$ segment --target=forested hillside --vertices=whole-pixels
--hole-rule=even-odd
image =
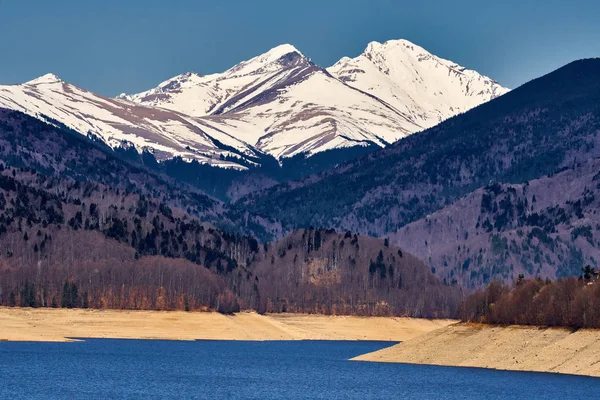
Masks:
[[[390,147],[372,153],[340,167],[298,182],[278,186],[247,196],[236,203],[237,207],[283,223],[285,229],[313,225],[352,230],[377,236],[384,236],[453,202],[463,195],[486,185],[492,180],[508,183],[520,183],[551,173],[559,168],[600,155],[598,136],[600,128],[600,58],[575,62],[463,114],[452,118],[431,129],[400,140]]]
[[[512,283],[521,274],[529,278],[538,277],[554,279],[579,274],[582,266],[588,264],[597,267],[600,260],[600,216],[597,212],[600,206],[600,159],[593,159],[558,171],[545,177],[516,185],[493,183],[466,196],[423,219],[407,225],[391,235],[391,240],[427,262],[442,280],[465,287],[476,288],[494,279],[501,279]]]
[[[1,304],[57,305],[72,285],[77,286],[77,306],[128,308],[204,309],[311,312],[386,315],[453,316],[463,290],[476,289],[496,278],[511,281],[523,276],[553,278],[576,275],[584,264],[596,265],[600,259],[598,201],[600,114],[600,60],[578,61],[460,116],[343,165],[294,183],[273,186],[280,178],[266,171],[252,172],[237,182],[233,175],[224,180],[234,183],[218,196],[241,199],[231,206],[201,191],[203,179],[219,179],[202,175],[205,167],[176,160],[158,165],[152,155],[125,147],[115,150],[59,126],[51,126],[17,112],[0,111],[0,154],[3,158],[0,251],[3,255]],[[310,169],[311,164],[301,157],[288,162]]]
[[[189,184],[225,202],[231,202],[256,191],[269,188],[275,185],[301,179],[333,168],[380,148],[372,143],[370,146],[356,146],[348,148],[328,150],[309,156],[305,152],[292,157],[282,159],[280,164],[274,157],[263,155],[260,159],[256,159],[257,164],[246,163],[247,170],[228,169],[202,164],[196,161],[184,161],[180,157],[158,163],[152,159],[147,161],[154,162],[155,168],[172,178]],[[135,158],[139,157],[133,148],[128,151]],[[235,158],[235,163],[243,163],[239,158]]]
[[[151,308],[157,304],[156,291],[162,287],[183,294],[184,285],[191,285],[185,292],[195,300],[192,304],[214,306],[214,300],[208,301],[212,289],[214,298],[226,289],[226,281],[218,276],[239,268],[238,260],[246,260],[245,256],[257,251],[258,243],[254,238],[231,235],[202,224],[180,210],[173,210],[164,203],[144,196],[92,182],[84,182],[56,179],[29,170],[4,168],[0,177],[0,250],[3,257],[3,303],[10,302],[10,294],[20,293],[25,283],[37,284],[42,292],[37,294],[39,305],[57,304],[63,281],[86,282],[86,293],[92,291],[88,303],[94,306]],[[173,308],[175,300],[171,291],[168,304]],[[136,289],[145,300],[136,295],[125,295]]]
[[[421,261],[385,240],[361,236],[347,232],[342,234],[331,230],[309,229],[296,231],[276,243],[265,245],[251,265],[260,280],[259,288],[263,301],[268,301],[266,311],[314,312],[368,315],[423,315],[439,317],[454,315],[461,296],[461,291],[441,283]]]
[[[145,167],[85,139],[17,113],[6,113],[0,131],[0,150],[3,155],[0,172],[0,305],[146,309],[215,309],[225,313],[250,308],[261,312],[282,311],[377,315],[455,316],[460,292],[442,284],[423,263],[383,240],[316,229],[301,230],[277,242],[261,243],[252,236],[230,233],[213,225],[232,216],[223,204],[195,190],[154,173]]]
[[[460,316],[463,321],[505,325],[527,325],[569,327],[574,329],[589,328],[600,329],[600,285],[598,279],[598,272],[589,265],[582,269],[580,277],[565,278],[554,281],[538,279],[532,280],[518,279],[514,285],[509,286],[499,282],[492,282],[488,287],[475,293],[467,298],[461,305]]]
[[[277,224],[269,224],[244,212],[234,213],[222,202],[206,194],[197,188],[167,176],[150,153],[139,154],[133,149],[118,149],[114,151],[91,136],[85,137],[64,127],[50,125],[18,112],[0,109],[0,156],[7,166],[32,168],[45,175],[71,179],[81,182],[97,182],[112,188],[152,197],[164,202],[170,206],[183,209],[190,214],[211,222],[232,232],[253,234],[258,237],[268,239],[281,235]]]

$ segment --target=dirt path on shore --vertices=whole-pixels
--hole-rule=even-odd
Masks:
[[[512,326],[506,327],[496,327],[468,324],[454,324],[394,346],[375,352],[363,355],[353,359],[361,361],[390,362],[488,368],[507,370],[547,372],[584,375],[600,377],[600,330],[582,330],[574,331],[566,329]]]
[[[255,313],[240,313],[229,316],[216,313],[200,312],[185,312],[54,309],[0,308],[0,341],[68,341],[68,338],[121,338],[144,339],[187,340],[203,339],[208,340],[362,340],[405,341],[455,322],[450,320],[432,320],[405,318],[336,316],[293,314],[260,315]]]

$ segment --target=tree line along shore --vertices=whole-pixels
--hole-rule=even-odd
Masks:
[[[510,286],[500,282],[493,282],[485,289],[475,293],[464,300],[461,305],[460,312],[460,319],[465,322],[473,322],[497,325],[522,325],[552,327],[564,327],[576,329],[587,328],[600,329],[600,282],[597,271],[587,265],[582,271],[582,275],[578,278],[572,277],[553,281],[540,279],[526,280],[521,277],[514,285]]]
[[[202,285],[198,284],[198,270],[183,263],[181,270],[173,271],[173,260],[168,260],[168,269],[156,259],[145,264],[145,270],[133,264],[127,268],[100,270],[84,270],[91,278],[83,284],[84,290],[73,280],[65,280],[61,286],[47,277],[41,284],[30,283],[26,278],[19,290],[4,290],[8,295],[0,296],[0,305],[7,307],[30,307],[135,310],[210,311],[228,314],[240,312],[240,301],[231,291],[219,292],[217,282],[211,287],[210,274],[206,273]],[[538,279],[527,280],[521,277],[513,286],[497,281],[493,282],[485,288],[457,301],[453,313],[443,313],[447,317],[460,319],[461,321],[495,325],[521,325],[551,327],[585,328],[600,329],[600,283],[597,272],[590,267],[586,267],[579,278],[567,278],[554,281]],[[326,315],[355,315],[410,316],[410,313],[398,315],[391,309],[382,304],[374,306],[375,313],[365,309],[361,312],[340,301],[331,307],[310,306],[310,297],[305,307],[289,306],[279,310],[269,303],[267,312],[307,312]],[[196,295],[186,285],[198,285]],[[330,294],[324,292],[321,301],[325,302]],[[4,276],[16,279],[5,271]],[[131,284],[133,279],[143,284]],[[204,293],[206,297],[199,297],[197,293]],[[160,279],[164,285],[155,285]],[[251,308],[245,308],[249,311],[261,311]],[[4,279],[4,285],[10,280]]]

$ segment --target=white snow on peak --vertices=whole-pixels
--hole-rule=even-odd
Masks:
[[[139,149],[153,149],[161,159],[177,156],[226,167],[245,168],[242,164],[219,159],[231,155],[231,149],[252,159],[260,151],[278,158],[289,157],[302,153],[312,154],[331,149],[374,144],[382,146],[429,127],[508,91],[490,78],[433,55],[407,40],[391,40],[383,43],[370,42],[362,54],[354,58],[344,57],[326,70],[315,65],[291,44],[282,44],[220,73],[205,75],[187,72],[166,80],[153,89],[133,95],[122,94],[115,99],[108,99],[64,82],[51,73],[21,85],[0,86],[0,107],[15,109],[40,118],[48,116],[84,134],[91,132],[100,137],[109,145],[117,146],[126,140]]]
[[[367,46],[365,52],[371,49],[376,49],[394,47],[401,46],[407,49],[414,50],[414,48],[424,51],[425,50],[421,47],[405,39],[392,39],[394,40],[389,40],[382,43],[375,41],[370,42]]]
[[[297,53],[302,56],[304,55],[294,46],[290,44],[282,44],[275,47],[270,50],[259,57],[268,57],[272,62],[287,54],[292,53]]]
[[[265,90],[272,87],[280,82],[279,76],[286,71],[290,71],[299,65],[309,64],[308,59],[292,45],[284,44],[273,48],[265,53],[242,62],[222,73],[203,75],[190,72],[177,76],[161,83],[157,87],[141,93],[131,95],[119,96],[119,98],[141,104],[166,108],[188,114],[195,117],[200,117],[222,112],[222,107],[233,108],[249,96],[258,94],[257,90]],[[296,54],[295,58],[282,62],[282,57],[291,54]],[[232,101],[236,97],[240,98],[238,102]],[[248,96],[237,96],[244,92]]]
[[[381,43],[376,41],[373,41],[369,43],[368,44],[364,52],[364,53],[368,53],[372,52],[381,47],[382,44]]]
[[[90,133],[100,138],[109,146],[118,147],[126,143],[133,145],[140,152],[145,149],[151,149],[159,160],[168,159],[179,156],[186,160],[198,160],[199,162],[233,168],[246,169],[242,164],[220,159],[226,157],[243,155],[255,156],[257,151],[247,144],[223,132],[213,131],[208,135],[205,130],[205,124],[187,115],[168,110],[140,105],[116,99],[110,99],[61,81],[49,74],[24,84],[0,86],[0,107],[19,111],[46,121],[50,118],[84,135]],[[52,82],[61,82],[54,86]]]
[[[274,64],[284,56],[291,53],[295,53],[302,58],[305,58],[304,55],[293,46],[289,44],[283,44],[273,48],[266,52],[249,60],[240,63],[229,70],[226,73],[241,75],[249,74],[262,69],[271,67],[271,69],[276,69],[280,67]]]
[[[390,40],[383,43],[375,42],[371,42],[367,47],[362,55],[367,55],[399,53],[404,54],[408,57],[413,57],[418,54],[422,57],[427,56],[432,56],[430,52],[419,46],[405,39],[399,39],[397,40]]]
[[[28,85],[49,84],[62,82],[62,81],[59,77],[54,74],[50,73],[46,74],[34,79],[27,82],[25,83]]]
[[[379,98],[403,113],[410,115],[414,122],[426,129],[448,118],[492,99],[509,91],[490,78],[433,55],[421,47],[406,40],[389,40],[385,43],[373,42],[369,43],[362,55],[352,59],[344,58],[328,69],[331,74],[351,86]]]

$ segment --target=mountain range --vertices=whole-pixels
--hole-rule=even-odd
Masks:
[[[468,287],[477,287],[496,278],[511,280],[522,274],[528,277],[554,277],[578,274],[583,264],[598,265],[600,258],[595,206],[598,193],[596,157],[600,157],[600,58],[577,61],[458,116],[449,119],[432,128],[399,141],[392,145],[314,176],[249,194],[236,202],[235,206],[253,214],[281,222],[284,230],[300,226],[321,226],[389,238],[427,263],[444,279]]]
[[[207,75],[186,73],[165,81],[155,88],[141,93],[107,98],[63,81],[51,73],[20,85],[0,86],[0,106],[26,113],[53,123],[57,122],[80,133],[96,137],[112,147],[134,147],[138,152],[149,151],[160,161],[176,158],[227,168],[246,169],[264,165],[268,157],[279,161],[300,155],[309,156],[329,150],[356,147],[384,147],[399,139],[435,125],[444,120],[507,92],[505,88],[489,78],[431,54],[422,48],[404,40],[370,43],[363,54],[353,59],[345,57],[330,68],[319,67],[291,45],[282,45],[220,73]]]
[[[234,214],[226,205],[203,194],[191,186],[173,180],[122,152],[113,150],[103,143],[70,130],[53,126],[16,111],[0,110],[0,293],[0,304],[5,306],[109,308],[183,310],[216,310],[227,313],[250,308],[262,312],[306,312],[378,315],[450,316],[455,314],[459,291],[442,284],[420,260],[383,240],[322,229],[298,229],[286,235],[270,231],[270,237],[279,236],[279,241],[260,243],[255,237],[268,228],[268,222],[247,214]]]
[[[72,280],[98,295],[86,297],[91,305],[140,308],[237,308],[277,311],[414,315],[454,315],[462,291],[474,290],[497,278],[508,282],[523,277],[553,278],[577,275],[584,265],[599,266],[600,258],[600,177],[600,59],[578,60],[509,92],[490,79],[436,57],[406,41],[371,43],[360,57],[342,59],[329,69],[321,68],[293,47],[285,44],[218,75],[182,74],[144,93],[105,98],[47,75],[22,85],[0,86],[0,251],[7,259],[1,266],[0,304],[11,304],[5,294],[29,287],[29,279],[44,287],[36,301],[47,305],[63,280]],[[158,284],[150,271],[136,293],[121,293],[143,269],[168,271],[168,284]],[[90,278],[109,279],[114,264],[122,267],[109,294]],[[38,268],[46,268],[58,277],[56,281],[39,280]]]

